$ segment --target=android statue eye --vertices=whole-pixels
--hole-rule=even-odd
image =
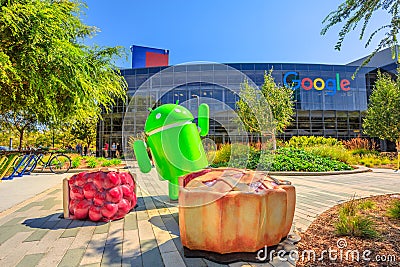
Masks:
[[[156,115],[156,119],[160,119],[161,117],[161,113],[157,113]]]
[[[179,113],[182,112],[180,109],[176,108],[175,111],[175,112]]]

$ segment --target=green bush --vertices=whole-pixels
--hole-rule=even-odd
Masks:
[[[103,162],[109,160],[103,157],[98,157],[97,160],[99,162]]]
[[[112,165],[110,160],[106,160],[102,162],[101,161],[101,166],[104,167],[108,167]]]
[[[298,148],[302,148],[321,145],[336,146],[343,146],[341,142],[334,138],[319,137],[313,136],[295,136],[285,143],[287,147]]]
[[[374,224],[372,220],[364,216],[358,214],[358,211],[362,202],[357,206],[354,198],[348,202],[344,203],[339,210],[339,216],[338,221],[335,225],[336,231],[338,235],[344,236],[348,236],[367,237],[369,238],[377,236],[377,232],[374,228]],[[365,200],[364,203],[368,203]]]
[[[396,162],[394,159],[393,161],[391,160],[386,156],[382,156],[378,155],[369,154],[367,155],[362,156],[358,159],[358,163],[367,167],[371,167],[383,165],[392,164],[396,164]]]
[[[353,216],[340,215],[339,220],[335,225],[336,231],[338,235],[345,236],[367,237],[368,238],[376,237],[377,233],[374,227],[372,220],[364,216],[358,215]]]
[[[229,162],[231,155],[231,148],[232,148],[231,144],[223,144],[220,149],[216,151],[215,157],[213,163],[216,164],[224,163]]]
[[[99,163],[98,162],[95,157],[88,157],[86,161],[87,164],[89,168],[93,168],[97,167]]]
[[[400,219],[400,200],[394,200],[391,206],[388,210],[387,212],[389,217],[397,219]]]
[[[352,170],[351,166],[347,165],[346,163],[331,159],[326,157],[322,157],[306,151],[302,149],[290,148],[280,148],[271,156],[264,156],[260,163],[260,168],[265,170],[276,171],[301,171],[320,172],[329,171]]]
[[[391,162],[389,158],[385,157],[383,157],[382,160],[381,164],[384,165],[390,164]]]
[[[313,146],[305,148],[303,148],[307,151],[319,156],[323,157],[327,157],[344,162],[348,164],[355,164],[356,160],[351,153],[342,146],[319,145],[318,145],[317,146]]]
[[[74,157],[72,160],[71,166],[72,168],[76,168],[80,166],[81,158],[82,157],[77,156],[79,157]]]
[[[358,148],[350,151],[354,155],[364,156],[369,155],[379,155],[379,152],[375,150],[370,150],[363,148]]]
[[[121,164],[122,160],[121,162],[121,159],[115,158],[113,159],[111,159],[110,162],[112,166],[116,166]]]
[[[114,158],[116,159],[111,159],[109,160],[105,159],[101,161],[99,161],[102,167],[107,167],[120,165],[121,163],[121,159],[118,159]]]
[[[376,203],[371,200],[364,200],[360,202],[357,206],[358,209],[361,210],[367,210],[374,209],[375,205],[375,204]]]
[[[256,169],[259,163],[261,152],[261,151],[251,146],[239,145],[234,145],[233,148],[231,157],[232,156],[231,160],[228,164],[228,166],[233,167],[241,168]]]

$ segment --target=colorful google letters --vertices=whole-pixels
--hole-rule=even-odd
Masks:
[[[284,85],[294,90],[300,88],[300,87],[304,90],[308,91],[314,88],[315,90],[319,91],[326,90],[326,94],[331,96],[335,95],[337,91],[350,91],[350,81],[347,79],[340,79],[339,73],[336,73],[336,78],[330,78],[325,80],[321,78],[312,79],[308,77],[303,78],[299,80],[299,73],[297,72],[291,71],[284,74]]]

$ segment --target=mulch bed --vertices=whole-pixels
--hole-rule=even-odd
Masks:
[[[373,209],[361,211],[361,214],[368,216],[373,222],[378,233],[378,237],[374,238],[365,238],[345,236],[338,236],[336,233],[335,224],[338,220],[338,214],[341,204],[334,207],[320,215],[311,225],[305,233],[301,234],[302,238],[298,245],[299,259],[296,266],[400,266],[400,220],[387,218],[387,209],[396,198],[391,197],[391,195],[385,195],[367,198],[376,203]],[[315,261],[312,256],[308,260],[308,253],[304,250],[314,250],[316,257]],[[353,258],[353,250],[359,251],[359,260],[357,260],[356,251]],[[354,200],[358,203],[364,200]],[[331,249],[331,257],[329,256],[329,249]],[[372,252],[368,256],[368,250]],[[324,250],[328,251],[323,253]]]

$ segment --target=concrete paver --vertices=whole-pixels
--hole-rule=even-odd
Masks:
[[[183,249],[179,236],[178,215],[178,208],[167,205],[161,200],[166,199],[166,183],[152,183],[155,172],[144,175],[138,174],[138,208],[129,214],[124,219],[108,223],[97,223],[62,219],[62,201],[61,180],[67,175],[41,174],[34,174],[24,179],[0,182],[0,221],[0,266],[168,266],[295,266],[293,261],[280,261],[276,258],[268,264],[259,264],[242,262],[225,265],[199,258],[184,258]],[[348,200],[354,195],[358,197],[400,192],[400,174],[389,170],[376,170],[372,172],[342,175],[314,176],[280,176],[276,178],[289,180],[295,185],[297,193],[297,203],[293,228],[304,232],[317,215],[335,205]],[[20,193],[28,187],[33,187],[25,194]],[[16,198],[11,202],[8,198]]]

